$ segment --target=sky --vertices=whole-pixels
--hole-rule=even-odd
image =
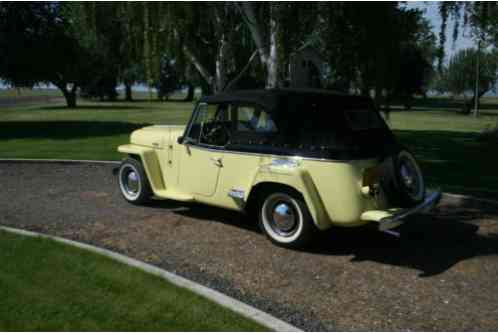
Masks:
[[[449,20],[446,31],[446,41],[445,46],[446,60],[459,50],[464,48],[475,47],[474,43],[469,37],[469,33],[468,29],[463,29],[454,43],[452,35],[454,24],[453,20]],[[441,20],[438,10],[438,2],[434,1],[410,1],[406,4],[408,8],[416,8],[421,9],[425,11],[425,15],[428,19],[432,25],[432,29],[438,38],[439,39]]]

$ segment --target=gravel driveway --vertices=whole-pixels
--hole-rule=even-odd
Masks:
[[[306,330],[417,330],[498,331],[498,206],[446,199],[433,215],[422,216],[401,228],[401,240],[378,232],[370,227],[351,229],[335,229],[322,235],[308,251],[293,251],[274,246],[259,233],[254,223],[235,213],[199,205],[188,205],[167,201],[158,201],[146,207],[131,206],[122,199],[109,165],[72,165],[33,163],[0,163],[1,192],[0,197],[0,224],[34,230],[102,246],[167,269],[240,299]]]

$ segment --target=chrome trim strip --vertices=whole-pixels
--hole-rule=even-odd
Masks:
[[[233,188],[229,190],[228,195],[228,196],[233,198],[236,199],[244,199],[245,195],[245,191],[241,189]]]
[[[329,162],[344,163],[352,162],[362,160],[372,160],[376,158],[352,159],[347,160],[331,159],[317,158],[305,157],[297,155],[279,155],[262,153],[244,152],[242,151],[228,150],[222,147],[218,149],[209,148],[202,145],[189,143],[188,144],[191,149],[194,148],[213,152],[234,154],[241,155],[245,155],[263,157],[278,158],[282,159],[285,158],[306,160],[313,161]]]

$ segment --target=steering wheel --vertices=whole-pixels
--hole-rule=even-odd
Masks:
[[[218,146],[222,146],[228,143],[229,139],[229,132],[225,125],[221,122],[215,122],[207,124],[205,133],[203,131],[203,140],[208,144],[216,145]]]

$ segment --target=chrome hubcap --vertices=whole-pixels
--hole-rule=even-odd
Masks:
[[[401,184],[400,184],[411,198],[415,200],[422,200],[425,192],[425,188],[424,184],[423,177],[417,163],[414,159],[408,152],[402,151],[399,156],[399,176]]]
[[[132,194],[136,194],[138,191],[139,183],[137,175],[134,171],[130,171],[127,176],[127,180],[125,184],[125,187],[128,193]]]
[[[268,197],[263,207],[264,220],[269,231],[277,236],[286,238],[291,237],[298,231],[300,223],[300,216],[296,206],[293,204],[292,199],[288,195],[281,193],[276,193]]]
[[[416,194],[420,189],[419,190],[420,185],[419,180],[418,182],[416,171],[414,170],[414,166],[412,166],[408,161],[407,163],[403,163],[401,166],[400,172],[403,183],[407,190],[412,194]]]
[[[140,180],[139,176],[137,172],[133,167],[129,165],[122,166],[120,177],[121,188],[123,193],[127,198],[132,199],[136,198],[139,194],[141,185],[140,184]]]
[[[405,165],[404,164],[401,168],[401,175],[406,186],[410,188],[411,187],[412,187],[413,182],[413,178],[412,176],[407,169]]]
[[[286,233],[290,231],[295,227],[296,223],[296,219],[295,214],[292,208],[286,203],[279,203],[274,207],[272,216],[274,224],[279,230]]]

